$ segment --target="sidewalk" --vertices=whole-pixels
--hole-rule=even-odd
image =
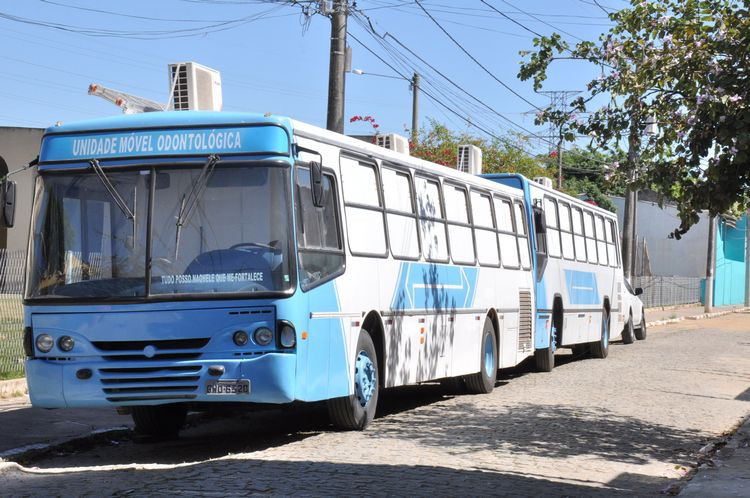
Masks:
[[[729,497],[750,496],[750,419],[748,419],[729,440],[726,446],[719,450],[708,464],[702,464],[699,468],[698,472],[682,491],[679,496],[690,497]]]
[[[647,327],[655,326],[679,322],[686,319],[693,320],[720,316],[744,309],[744,306],[733,306],[715,307],[712,312],[707,314],[703,305],[697,304],[688,306],[663,309],[664,308],[648,308],[644,310],[647,321]]]

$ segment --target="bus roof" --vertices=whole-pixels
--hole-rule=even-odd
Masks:
[[[306,138],[314,139],[326,143],[346,148],[347,146],[354,152],[364,153],[378,159],[414,168],[423,172],[432,173],[460,184],[464,184],[482,188],[493,191],[501,191],[505,194],[523,198],[523,193],[512,187],[492,181],[482,177],[462,172],[450,167],[434,163],[406,154],[401,153],[355,138],[343,135],[303,122],[291,120],[294,133]]]
[[[546,187],[540,183],[533,181],[518,173],[495,173],[482,176],[488,179],[514,179],[521,182],[521,186],[512,188],[523,188],[526,184],[529,189],[536,189],[541,190],[557,198],[563,199],[572,205],[576,205],[590,209],[603,215],[616,218],[617,214],[593,204],[587,202],[553,188]]]
[[[45,135],[54,134],[96,132],[106,131],[157,128],[161,129],[183,127],[221,126],[249,124],[274,124],[290,129],[290,119],[281,116],[267,115],[256,113],[224,112],[196,111],[166,111],[119,115],[51,126],[46,129]]]

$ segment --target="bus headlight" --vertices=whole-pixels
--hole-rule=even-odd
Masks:
[[[62,351],[67,352],[71,351],[75,345],[75,341],[69,336],[62,336],[58,341],[58,346]]]
[[[296,333],[294,329],[291,324],[285,323],[281,324],[280,339],[280,343],[283,347],[287,348],[291,348],[295,346],[296,342]]]
[[[234,343],[238,346],[244,346],[248,343],[249,339],[248,333],[243,330],[237,330],[233,335],[233,339]]]
[[[257,344],[262,346],[266,346],[270,344],[273,340],[274,336],[273,332],[267,327],[261,327],[256,329],[254,333],[254,339]]]
[[[46,334],[40,334],[36,340],[36,346],[38,350],[44,353],[50,352],[54,345],[54,340],[50,335]]]

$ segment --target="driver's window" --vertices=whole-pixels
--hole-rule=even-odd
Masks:
[[[297,239],[299,252],[299,272],[301,288],[305,291],[328,280],[343,271],[344,263],[344,253],[342,244],[334,178],[329,174],[323,174],[323,207],[317,207],[313,205],[309,168],[298,166],[296,178]]]

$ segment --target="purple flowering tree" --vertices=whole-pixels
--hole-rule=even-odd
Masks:
[[[708,210],[713,214],[749,208],[750,191],[750,13],[741,3],[727,0],[631,0],[631,6],[608,15],[615,25],[596,42],[585,41],[570,47],[558,34],[533,40],[537,49],[523,61],[519,75],[522,80],[532,79],[536,90],[541,88],[555,59],[581,59],[602,67],[604,75],[588,83],[587,92],[572,103],[576,113],[591,112],[586,120],[570,121],[569,114],[548,110],[537,116],[537,123],[553,122],[565,129],[565,136],[571,141],[576,134],[590,135],[594,146],[607,150],[625,147],[631,150],[628,161],[621,162],[617,174],[627,181],[650,187],[678,204],[682,224],[674,232],[677,238],[698,221],[697,211]],[[610,97],[612,104],[591,110],[593,98],[604,95]],[[641,170],[637,181],[631,178],[638,157]],[[658,123],[654,133],[644,136],[649,123]]]

